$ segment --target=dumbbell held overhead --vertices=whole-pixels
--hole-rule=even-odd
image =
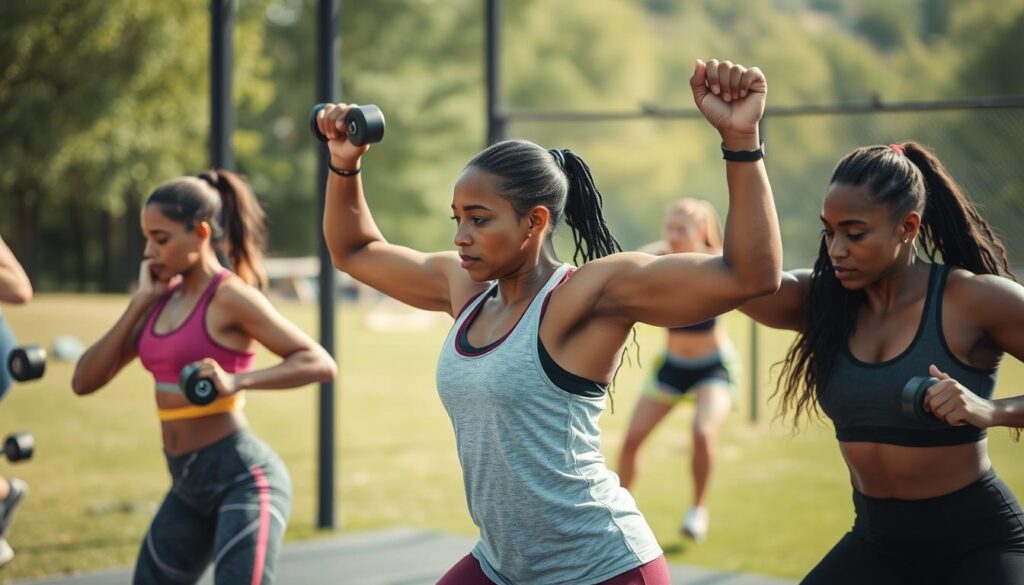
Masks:
[[[12,377],[19,382],[23,382],[41,378],[45,372],[46,359],[47,355],[46,349],[40,345],[27,345],[14,348],[8,356],[7,367]]]
[[[358,146],[380,142],[384,136],[385,124],[384,115],[379,107],[371,104],[351,107],[345,118],[348,134],[348,139],[351,144]],[[317,116],[328,104],[321,103],[314,106],[311,112],[309,121],[311,133],[321,142],[326,142],[327,138],[320,130],[317,124]]]

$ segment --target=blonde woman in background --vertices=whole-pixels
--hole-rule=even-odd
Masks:
[[[638,450],[657,425],[687,396],[694,396],[696,404],[692,430],[693,448],[691,463],[694,487],[694,499],[682,522],[681,532],[698,543],[705,541],[709,518],[705,503],[707,489],[714,464],[714,442],[718,426],[730,409],[733,402],[735,370],[735,352],[720,319],[713,318],[706,321],[668,329],[667,347],[655,365],[653,374],[646,382],[632,416],[619,459],[619,473],[621,484],[629,490],[636,476]],[[663,230],[663,240],[644,247],[641,251],[659,255],[670,253],[694,252],[716,254],[722,254],[722,237],[718,216],[713,206],[705,200],[685,198],[671,203],[667,209]]]

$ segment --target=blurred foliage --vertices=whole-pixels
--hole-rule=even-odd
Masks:
[[[4,139],[0,144],[0,191],[3,202],[0,227],[7,233],[39,287],[116,285],[118,279],[110,258],[119,250],[133,247],[127,279],[138,272],[138,217],[125,218],[126,210],[137,209],[140,197],[166,178],[201,171],[207,156],[209,23],[207,2],[199,0],[165,3],[128,0],[54,0],[43,2],[17,0],[0,5],[0,126]],[[243,4],[236,17],[236,45],[235,69],[238,80],[236,98],[240,111],[265,108],[275,89],[270,79],[273,63],[262,53],[263,14]],[[261,136],[239,131],[235,141],[239,157],[252,156],[261,149]]]
[[[203,170],[208,161],[209,73],[209,2],[202,0],[167,2],[128,0],[8,0],[0,6],[0,228],[41,289],[123,290],[134,276],[141,251],[137,217],[140,200],[162,180]],[[951,0],[773,0],[766,2],[699,0],[595,0],[557,4],[548,0],[504,1],[501,103],[506,110],[589,110],[636,111],[645,106],[693,108],[688,82],[695,57],[718,56],[760,66],[769,77],[769,106],[1024,94],[1024,79],[1010,71],[1024,52],[1024,5],[1015,0],[958,3]],[[366,156],[365,186],[378,222],[392,241],[428,249],[451,247],[447,210],[455,178],[485,140],[483,10],[481,0],[342,1],[341,94],[346,101],[380,104],[387,116],[388,136]],[[271,254],[285,256],[314,254],[320,227],[315,225],[315,145],[306,132],[306,117],[315,98],[315,0],[237,0],[235,38],[236,161],[257,191],[271,218]],[[1020,213],[1021,169],[1009,156],[1018,146],[1024,112],[1007,110],[986,124],[970,113],[905,116],[821,116],[765,122],[770,168],[787,244],[787,267],[802,262],[814,248],[818,202],[831,168],[844,150],[866,142],[926,136],[955,171],[979,180],[968,189],[1004,222],[1003,235],[1024,233],[1004,216]],[[655,239],[662,209],[669,200],[684,195],[707,197],[724,213],[727,199],[715,135],[702,120],[650,120],[596,124],[514,122],[508,133],[579,151],[590,164],[604,194],[612,228],[627,248]],[[1024,244],[1009,243],[1019,263]]]

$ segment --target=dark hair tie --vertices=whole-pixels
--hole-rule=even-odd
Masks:
[[[219,182],[219,176],[210,171],[206,171],[196,176],[207,183],[215,189],[219,191],[220,190],[218,182]]]
[[[565,169],[566,160],[564,154],[561,150],[557,149],[551,149],[547,152],[551,153],[553,157],[558,164],[561,168]]]
[[[226,226],[226,210],[223,201],[223,195],[220,183],[221,175],[215,171],[211,170],[202,173],[196,176],[205,182],[216,190],[220,196],[222,202],[215,225],[213,226],[213,235],[212,239],[216,241],[220,240],[224,234],[223,226]],[[222,259],[221,264],[230,268],[230,263],[225,264]]]

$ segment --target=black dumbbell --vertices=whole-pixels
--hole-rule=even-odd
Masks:
[[[182,391],[190,402],[197,405],[206,405],[211,403],[219,396],[215,385],[212,379],[199,376],[199,366],[193,364],[189,364],[182,369],[179,380],[179,386]]]
[[[939,382],[938,378],[921,376],[915,376],[910,379],[905,386],[902,392],[901,403],[902,410],[905,416],[912,418],[920,422],[934,422],[938,419],[930,412],[925,408],[924,403],[927,390],[933,385]]]
[[[384,134],[385,126],[384,116],[379,106],[369,104],[351,108],[346,116],[345,121],[347,126],[349,142],[357,147],[364,144],[381,142]],[[314,106],[310,115],[310,130],[315,137],[322,142],[326,142],[327,138],[319,129],[317,122],[317,115],[327,104],[320,103]]]
[[[7,366],[12,377],[20,382],[41,378],[45,372],[46,354],[45,348],[40,345],[25,345],[14,349],[9,354]]]
[[[6,437],[3,447],[3,454],[9,461],[14,462],[31,459],[34,451],[34,438],[31,434],[25,433],[16,433]]]

